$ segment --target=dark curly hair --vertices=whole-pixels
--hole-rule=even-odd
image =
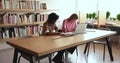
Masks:
[[[48,15],[48,20],[46,21],[50,24],[56,22],[56,21],[59,17],[56,13],[52,13]]]

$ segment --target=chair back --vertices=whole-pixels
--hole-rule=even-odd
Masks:
[[[104,30],[110,31],[112,30],[107,27],[103,28],[104,27],[101,27],[97,29]],[[110,37],[108,37],[109,42],[110,41]]]
[[[110,29],[112,30],[110,31],[116,31],[118,36],[120,33],[120,27],[116,26],[106,26]]]

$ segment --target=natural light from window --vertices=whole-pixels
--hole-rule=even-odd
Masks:
[[[120,3],[120,0],[78,0],[78,10],[81,10],[85,12],[85,13],[96,12],[97,12],[98,9],[104,11],[109,11],[111,13],[111,17],[116,17],[116,15],[120,12],[120,8],[119,5],[120,7],[119,1]],[[98,4],[98,5],[97,6],[97,4]]]

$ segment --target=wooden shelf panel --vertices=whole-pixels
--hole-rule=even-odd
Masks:
[[[34,11],[37,12],[45,12],[56,11],[60,11],[56,9],[51,9],[53,10],[49,9],[45,10],[41,9],[39,10],[40,9]]]
[[[34,24],[43,24],[45,22],[34,22]]]
[[[45,23],[43,22],[34,22],[32,23],[20,23],[16,25],[19,26],[26,26],[35,25],[39,25]]]
[[[11,27],[18,26],[16,24],[0,24],[0,27]]]
[[[19,39],[17,38],[12,38],[4,39],[0,38],[0,42],[5,42],[10,40]]]
[[[17,24],[17,26],[24,26],[35,25],[32,23],[21,23]]]
[[[21,9],[23,10],[19,9],[1,9],[0,12],[34,12],[34,10],[30,9]]]
[[[36,25],[41,25],[45,22],[34,22],[32,23],[25,23],[13,24],[0,24],[0,27],[14,27],[19,26],[23,26]]]
[[[59,11],[56,9],[51,9],[53,10],[49,9],[45,10],[43,9],[39,9],[35,10],[31,9],[0,9],[0,12],[46,12],[55,11]]]
[[[39,34],[33,34],[35,35],[26,36],[22,38],[22,37],[8,38],[4,39],[0,38],[0,42],[5,42],[10,40],[21,39],[28,38],[32,37],[39,36]]]

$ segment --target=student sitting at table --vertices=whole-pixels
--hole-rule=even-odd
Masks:
[[[63,21],[62,30],[64,32],[75,32],[77,25],[77,20],[78,18],[77,14],[73,13],[75,14],[73,14],[68,18]],[[64,50],[60,51],[59,51],[57,55],[54,57],[53,61],[56,63],[63,63],[62,60],[62,55],[63,57]],[[76,46],[74,47],[69,48],[66,50],[72,54],[76,48]]]
[[[77,25],[77,21],[78,17],[77,14],[73,13],[75,14],[73,14],[68,18],[63,21],[62,30],[64,32],[75,32]]]
[[[57,33],[58,29],[55,23],[56,23],[56,22],[59,17],[56,13],[52,13],[48,15],[48,19],[43,25],[42,35],[57,35],[61,33],[59,33],[58,31]]]
[[[45,36],[52,35],[57,35],[61,33],[57,32],[58,30],[58,29],[55,23],[56,23],[56,22],[59,17],[56,13],[52,13],[48,15],[48,20],[43,24],[43,28],[42,35],[47,35]],[[60,62],[58,58],[55,60],[54,58],[54,62],[57,63],[63,63],[61,60],[60,56],[59,59],[60,57]],[[60,54],[62,53],[63,55],[64,51],[63,49],[62,51],[58,51],[58,54],[62,55]],[[57,56],[56,55],[56,57],[57,57]],[[63,56],[61,56],[61,57],[62,57]]]

